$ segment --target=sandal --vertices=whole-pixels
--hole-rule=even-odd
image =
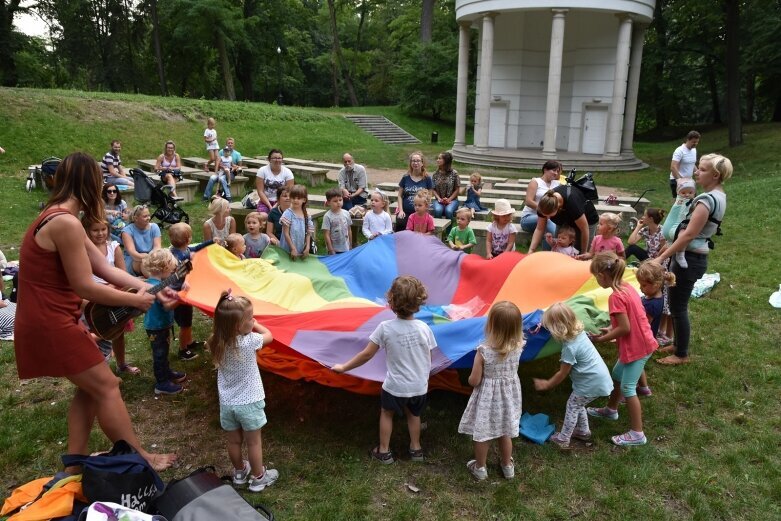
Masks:
[[[662,358],[657,359],[656,362],[662,365],[673,366],[688,364],[690,361],[689,357],[679,357],[675,354]]]
[[[410,460],[414,462],[421,462],[425,461],[423,448],[419,449],[409,449],[409,452]]]
[[[391,451],[385,452],[380,452],[378,445],[369,451],[369,456],[373,459],[378,461],[383,464],[390,464],[394,463],[393,455]]]
[[[118,367],[118,371],[121,373],[128,373],[132,375],[138,375],[142,372],[139,368],[128,363],[124,363]]]

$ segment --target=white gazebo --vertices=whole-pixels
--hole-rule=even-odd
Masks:
[[[567,167],[600,170],[632,170],[646,167],[633,153],[633,136],[645,29],[652,19],[656,0],[456,0],[456,15],[460,28],[455,140],[453,147],[454,158],[464,163],[517,168],[538,168],[546,159],[559,159]],[[466,118],[470,32],[474,27],[479,33],[474,143],[466,144]]]

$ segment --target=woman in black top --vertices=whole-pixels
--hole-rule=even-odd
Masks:
[[[537,223],[528,252],[533,254],[543,239],[548,219],[552,220],[558,227],[566,225],[576,229],[576,239],[575,244],[581,253],[586,252],[595,233],[599,217],[591,201],[587,200],[579,189],[568,185],[560,185],[544,194],[538,203],[537,209],[538,217]]]

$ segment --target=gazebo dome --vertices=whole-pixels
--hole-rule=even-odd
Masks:
[[[644,31],[653,14],[655,0],[575,0],[554,2],[546,0],[456,0],[456,16],[460,26],[458,85],[454,157],[462,162],[507,167],[538,168],[542,161],[555,157],[568,166],[600,170],[627,170],[643,168],[644,164],[635,157],[632,148]],[[469,33],[473,27],[480,32],[478,56],[474,144],[465,143]]]

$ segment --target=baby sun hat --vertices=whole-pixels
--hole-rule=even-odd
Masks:
[[[513,214],[515,210],[514,210],[508,201],[509,200],[503,199],[496,200],[494,208],[491,212],[494,215],[501,216],[506,215]]]

